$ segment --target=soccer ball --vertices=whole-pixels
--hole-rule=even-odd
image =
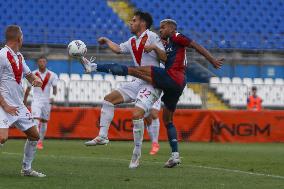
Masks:
[[[73,57],[74,58],[79,58],[83,56],[87,53],[87,48],[85,44],[85,43],[80,40],[75,40],[71,41],[68,45],[68,52],[69,56]]]

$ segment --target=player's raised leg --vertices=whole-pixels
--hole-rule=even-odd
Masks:
[[[109,142],[108,135],[109,128],[112,120],[114,116],[114,106],[116,105],[124,102],[124,99],[120,92],[116,90],[114,90],[109,94],[105,96],[102,106],[101,110],[100,121],[100,128],[99,135],[92,140],[86,142],[85,145],[87,146],[104,145],[108,143]]]

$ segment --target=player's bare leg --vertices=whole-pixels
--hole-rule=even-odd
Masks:
[[[141,151],[143,139],[144,133],[144,116],[145,112],[142,108],[135,106],[135,107],[133,111],[133,128],[134,146],[135,144],[131,160],[129,166],[130,169],[137,168],[139,165],[139,160],[141,156]]]
[[[163,110],[163,122],[167,129],[168,138],[171,148],[172,152],[171,156],[167,162],[165,163],[165,167],[167,168],[171,168],[176,166],[181,163],[178,150],[178,143],[176,129],[174,125],[173,124],[173,116],[174,112],[172,111],[171,111],[165,107]]]
[[[0,128],[0,150],[2,146],[3,148],[4,143],[8,140],[8,129],[6,128]]]
[[[99,135],[92,140],[86,142],[85,145],[88,146],[104,145],[108,143],[109,142],[108,135],[108,131],[112,120],[114,116],[114,106],[116,105],[124,102],[124,99],[120,92],[116,90],[114,90],[109,94],[105,96],[101,110],[100,123],[100,128]]]
[[[41,150],[42,148],[43,150],[43,141],[45,137],[47,129],[47,120],[41,119],[35,119],[38,121],[35,123],[38,123],[39,139],[37,146],[37,149]]]
[[[34,126],[25,131],[23,132],[26,134],[27,138],[24,149],[24,156],[22,166],[21,175],[23,176],[40,177],[44,177],[47,176],[43,174],[32,169],[32,162],[35,156],[37,143],[39,139],[39,134],[37,129],[36,126]]]
[[[146,118],[145,119],[145,123],[146,121],[148,133],[151,139],[152,145],[151,152],[150,150],[150,155],[155,155],[159,150],[159,145],[158,141],[160,124],[159,122],[159,118],[158,116],[159,110],[155,109],[152,109],[150,115]]]

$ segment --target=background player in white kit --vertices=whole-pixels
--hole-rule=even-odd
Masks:
[[[47,129],[47,123],[50,117],[51,106],[57,93],[57,88],[58,76],[53,72],[47,69],[47,58],[43,56],[41,56],[37,61],[38,69],[33,71],[33,74],[37,76],[43,83],[42,88],[36,87],[33,88],[33,96],[31,106],[32,115],[34,119],[35,124],[38,128],[40,136],[40,139],[37,145],[38,150],[39,149],[43,149],[43,142]],[[25,93],[24,100],[24,104],[27,105],[27,100],[32,87],[33,86],[29,85]],[[51,95],[51,91],[52,89],[52,93]]]
[[[150,115],[145,118],[145,123],[148,133],[149,136],[152,143],[150,153],[148,154],[153,155],[154,155],[158,152],[160,147],[158,142],[160,125],[159,116],[159,112],[161,108],[161,98],[159,98],[154,104],[151,110],[150,111]]]
[[[134,148],[132,157],[129,168],[135,168],[139,166],[139,159],[141,155],[141,150],[144,131],[144,120],[145,113],[148,113],[151,109],[154,103],[160,98],[161,90],[156,89],[150,84],[142,80],[135,78],[132,82],[128,82],[118,89],[105,96],[101,110],[100,129],[99,136],[92,140],[86,143],[86,145],[99,144],[105,144],[109,142],[107,136],[109,127],[114,115],[114,105],[122,103],[135,101],[135,107],[133,113],[133,130],[135,147]],[[135,66],[150,65],[159,67],[159,62],[166,59],[166,54],[162,43],[159,36],[155,33],[150,31],[149,30],[153,22],[151,15],[148,13],[137,11],[130,23],[130,27],[131,33],[135,35],[125,42],[119,45],[113,42],[109,38],[102,37],[98,40],[101,45],[106,44],[114,53],[121,54],[130,53],[132,56],[135,63]],[[85,67],[89,65],[89,61],[83,57],[81,62],[87,73],[97,69],[94,67]]]
[[[13,125],[15,126],[26,134],[27,138],[24,149],[24,154],[21,173],[23,177],[24,176],[45,177],[45,175],[41,173],[34,171],[31,166],[33,160],[35,155],[37,142],[39,138],[39,134],[29,111],[26,107],[23,102],[23,92],[22,81],[23,75],[34,87],[42,87],[42,82],[33,74],[32,74],[25,61],[23,55],[19,51],[22,45],[23,39],[23,35],[20,27],[16,25],[12,25],[7,27],[5,33],[6,43],[5,47],[0,50],[0,148],[5,143],[8,138],[8,133],[9,127]]]

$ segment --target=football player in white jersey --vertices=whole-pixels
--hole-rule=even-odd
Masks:
[[[16,25],[11,25],[7,27],[5,32],[6,44],[0,51],[0,147],[4,144],[8,138],[8,128],[13,125],[25,133],[27,137],[24,149],[24,154],[21,173],[22,176],[45,177],[45,175],[32,169],[32,162],[34,158],[36,150],[36,146],[39,139],[39,134],[29,111],[23,102],[23,89],[22,84],[23,76],[35,87],[41,87],[42,83],[30,70],[25,61],[23,55],[19,51],[22,45],[23,39],[23,35],[20,27]]]
[[[37,61],[38,69],[32,72],[42,81],[43,84],[41,88],[37,87],[33,87],[33,96],[31,106],[32,115],[34,119],[35,124],[38,128],[40,136],[40,139],[37,145],[38,150],[39,149],[43,149],[43,142],[47,129],[47,123],[50,117],[51,106],[57,93],[57,86],[58,76],[53,72],[47,69],[47,58],[43,56],[41,56]],[[33,86],[29,85],[25,93],[24,98],[24,104],[26,105],[29,94]],[[52,89],[52,93],[51,95],[51,91]]]
[[[93,140],[87,142],[86,145],[106,144],[109,142],[108,137],[108,133],[109,127],[114,115],[114,105],[135,101],[135,107],[133,113],[133,131],[135,147],[134,148],[132,158],[129,165],[129,168],[135,168],[139,166],[139,160],[141,156],[141,152],[144,130],[144,117],[151,109],[154,103],[160,98],[161,90],[155,88],[150,84],[140,79],[136,78],[132,82],[127,82],[122,86],[116,90],[105,96],[101,110],[100,129],[99,135]],[[155,66],[159,68],[160,60],[165,61],[166,59],[166,54],[160,38],[157,34],[149,30],[153,22],[151,15],[148,13],[137,11],[130,23],[130,27],[131,33],[135,35],[127,41],[118,45],[106,37],[102,37],[98,40],[101,45],[106,44],[115,54],[131,54],[134,60],[135,66]],[[86,72],[96,71],[97,67],[88,67],[90,62],[82,56],[81,62],[84,67]]]

